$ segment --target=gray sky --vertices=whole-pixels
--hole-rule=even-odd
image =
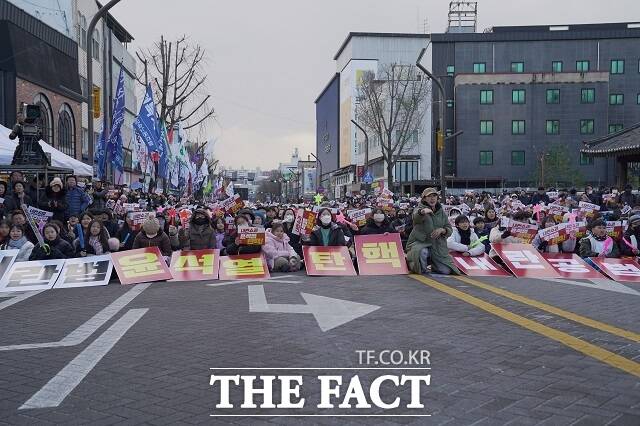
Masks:
[[[237,167],[270,169],[288,160],[294,147],[298,147],[304,159],[315,148],[315,99],[335,72],[335,63],[332,58],[349,31],[394,32],[422,32],[422,22],[427,19],[430,32],[443,32],[446,26],[449,0],[245,0],[241,1],[189,0],[124,0],[111,11],[136,39],[130,49],[150,46],[163,32],[169,39],[185,34],[205,47],[208,53],[209,91],[212,95],[217,113],[217,122],[209,126],[207,138],[216,137],[215,155],[227,167]],[[640,0],[478,0],[479,31],[491,26],[506,25],[565,24],[634,21],[640,20]]]

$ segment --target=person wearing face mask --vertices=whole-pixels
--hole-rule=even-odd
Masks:
[[[479,256],[483,255],[485,251],[485,245],[478,241],[478,237],[471,226],[469,218],[464,215],[460,215],[455,218],[455,226],[453,229],[452,233],[447,240],[447,245],[450,251],[461,253],[464,257],[473,256]]]
[[[429,273],[428,265],[430,260],[433,272],[444,274],[460,274],[449,253],[446,240],[453,232],[450,224],[438,199],[438,194],[435,188],[426,188],[421,195],[421,202],[414,211],[413,218],[413,228],[407,243],[407,258],[409,269],[414,273],[420,274]]]
[[[216,248],[216,234],[211,225],[211,221],[205,209],[196,209],[191,218],[189,227],[181,229],[179,233],[180,247],[184,250],[193,250],[212,249]]]
[[[635,214],[630,216],[628,222],[628,227],[623,236],[623,238],[620,244],[620,250],[622,255],[632,257],[640,255],[640,214]]]
[[[263,246],[257,245],[251,245],[241,244],[237,232],[238,227],[242,226],[251,225],[248,219],[248,214],[242,214],[241,210],[236,216],[234,222],[235,222],[236,230],[229,234],[225,239],[224,243],[227,255],[252,254],[261,252]]]
[[[293,227],[295,223],[296,214],[294,210],[288,207],[284,212],[282,221],[283,227],[285,232],[289,238],[289,243],[293,248],[298,256],[299,259],[303,259],[303,252],[302,247],[301,240],[299,235],[293,233]]]
[[[373,210],[373,216],[368,220],[366,226],[359,231],[359,234],[364,235],[370,235],[392,233],[396,232],[392,227],[389,220],[382,209],[377,208]]]
[[[315,227],[310,236],[308,242],[304,243],[312,246],[347,246],[344,233],[341,227],[332,220],[332,214],[330,208],[322,208],[318,214],[319,221],[318,226]]]
[[[582,258],[598,257],[617,258],[620,256],[620,251],[618,245],[611,237],[607,235],[606,223],[603,219],[599,218],[590,222],[587,227],[589,232],[588,235],[580,240],[579,249],[579,253]]]
[[[158,221],[154,214],[151,212],[142,225],[142,229],[136,236],[133,243],[132,249],[151,247],[158,247],[165,258],[170,258],[172,252],[170,240],[166,233],[161,229]]]
[[[28,261],[35,245],[27,239],[24,232],[24,228],[20,225],[14,225],[10,227],[9,238],[4,244],[0,245],[0,250],[19,250],[14,262]]]

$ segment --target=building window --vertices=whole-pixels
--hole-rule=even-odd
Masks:
[[[92,49],[92,53],[93,59],[94,59],[99,62],[100,60],[100,32],[96,29],[94,32],[93,37],[92,44],[93,42]]]
[[[446,103],[447,107],[452,108],[454,105],[454,101],[451,99],[447,99]]]
[[[395,166],[394,171],[394,181],[401,182],[410,182],[418,179],[418,161],[398,161]]]
[[[483,135],[492,135],[493,133],[493,121],[491,120],[481,120],[480,123],[480,134]]]
[[[511,72],[516,73],[523,73],[524,71],[524,62],[512,62],[511,65]]]
[[[612,105],[623,105],[624,101],[624,95],[622,94],[610,94],[609,97],[609,104]]]
[[[473,66],[473,72],[476,73],[485,73],[486,71],[486,63],[474,63]]]
[[[619,60],[615,59],[610,61],[610,73],[613,74],[623,74],[624,72],[624,60]]]
[[[493,151],[480,151],[480,157],[479,162],[480,160],[480,165],[493,165]]]
[[[33,104],[39,106],[40,110],[40,117],[36,124],[37,124],[41,131],[42,135],[42,140],[53,146],[53,115],[51,106],[49,100],[44,94],[40,93],[34,97]]]
[[[593,165],[594,163],[594,158],[586,155],[582,153],[580,153],[580,165]]]
[[[584,119],[580,120],[580,133],[583,134],[593,134],[594,132],[594,120],[592,119]]]
[[[525,134],[525,120],[512,120],[512,134],[514,135]]]
[[[512,104],[524,104],[525,102],[525,90],[523,89],[515,89],[513,90],[512,91]]]
[[[562,72],[563,66],[563,62],[561,61],[553,61],[552,64],[552,72],[557,73],[558,73]]]
[[[452,76],[454,75],[455,71],[455,66],[453,65],[447,65],[446,70],[447,71],[447,75]]]
[[[73,113],[69,105],[65,103],[61,106],[58,117],[58,125],[57,136],[58,144],[57,148],[64,153],[74,158],[75,158],[75,129]]]
[[[587,60],[581,60],[576,62],[576,71],[579,72],[588,72],[589,70],[590,62]]]
[[[493,104],[493,90],[481,90],[480,93],[480,103],[483,104]]]
[[[78,44],[81,49],[86,50],[87,27],[86,17],[80,13],[78,15]]]
[[[555,135],[559,134],[559,120],[546,120],[546,134],[553,135]]]
[[[591,88],[587,88],[589,89],[581,89],[581,103],[594,103],[595,101],[595,89]]]
[[[525,165],[525,151],[511,151],[511,165],[517,166],[521,166]]]
[[[559,104],[560,102],[560,90],[558,89],[547,89],[546,92],[546,103],[549,104]]]
[[[127,148],[123,148],[123,168],[128,171],[132,171],[132,150]]]
[[[608,133],[611,134],[611,133],[615,133],[622,130],[623,128],[623,124],[609,124],[608,127]]]

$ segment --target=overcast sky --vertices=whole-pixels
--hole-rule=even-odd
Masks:
[[[449,0],[244,0],[240,1],[198,0],[163,1],[153,0],[123,0],[111,12],[135,38],[130,50],[150,46],[162,34],[171,39],[184,33],[207,49],[209,59],[207,65],[209,88],[217,111],[216,122],[209,126],[207,139],[214,136],[217,140],[214,153],[226,167],[237,167],[271,169],[288,160],[294,148],[298,147],[304,160],[315,148],[315,99],[335,72],[334,54],[350,31],[389,32],[423,32],[423,21],[427,18],[429,32],[443,32],[446,26]],[[491,26],[506,25],[565,24],[632,21],[640,21],[640,0],[478,0],[479,31]]]

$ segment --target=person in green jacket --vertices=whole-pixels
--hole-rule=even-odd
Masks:
[[[430,259],[432,266],[432,272],[458,275],[459,271],[452,261],[447,245],[447,239],[452,233],[452,228],[442,207],[438,200],[438,194],[435,188],[427,188],[422,192],[421,202],[413,212],[413,227],[407,243],[407,257],[409,269],[414,273],[420,274],[430,272],[427,268]]]

